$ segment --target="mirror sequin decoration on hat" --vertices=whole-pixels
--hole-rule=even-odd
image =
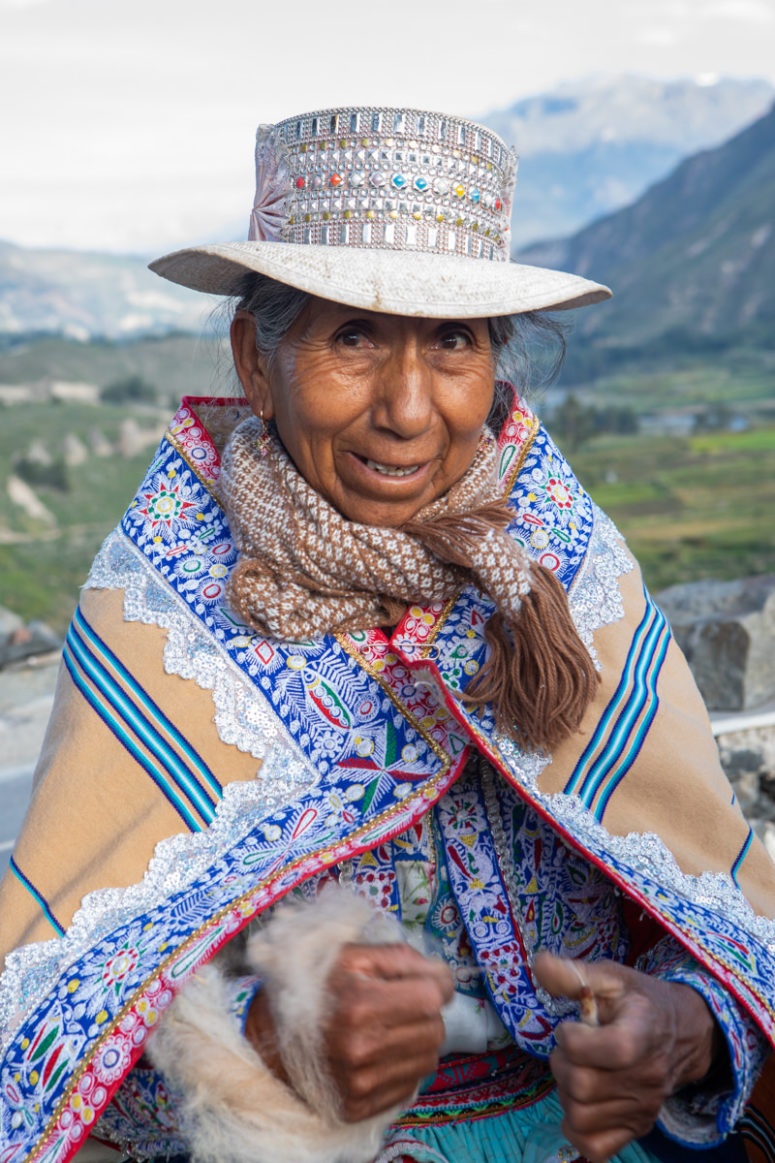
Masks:
[[[411,251],[509,261],[511,207],[518,159],[495,133],[465,119],[418,110],[355,107],[304,114],[258,130],[256,149],[257,191],[250,224],[250,240]]]

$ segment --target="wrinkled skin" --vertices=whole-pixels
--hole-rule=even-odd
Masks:
[[[567,962],[543,952],[536,958],[536,978],[551,994],[579,999],[585,982],[597,1001],[600,1026],[594,1029],[572,1020],[561,1023],[550,1062],[565,1115],[563,1131],[570,1142],[593,1163],[603,1163],[631,1141],[650,1131],[666,1098],[682,1086],[706,1075],[719,1048],[720,1034],[702,998],[691,987],[661,981],[613,962]],[[348,946],[343,950],[327,983],[332,1010],[323,1032],[324,1057],[341,1099],[343,1117],[354,1122],[408,1101],[423,1078],[435,1070],[444,1036],[441,1008],[452,997],[452,977],[443,962],[424,957],[407,946]],[[273,1072],[287,1082],[266,997],[259,992],[249,1012],[245,1033]]]
[[[256,348],[254,320],[245,312],[238,312],[231,328],[236,370],[254,413],[275,421],[283,444],[301,474],[325,499],[352,521],[385,527],[400,525],[449,489],[466,472],[476,452],[494,393],[494,362],[486,319],[441,320],[403,317],[356,309],[312,298],[269,362]],[[413,471],[400,477],[376,471],[366,461]]]
[[[445,1033],[440,1009],[452,998],[452,978],[448,968],[442,960],[426,958],[406,945],[345,946],[327,982],[330,1011],[323,1033],[324,1054],[330,1076],[340,1097],[342,1118],[353,1123],[410,1100],[419,1082],[436,1069]],[[246,1025],[246,1035],[275,1075],[287,1081],[275,1035],[271,1014],[265,997],[260,990],[250,1009]]]
[[[256,349],[253,317],[238,311],[231,330],[237,372],[254,413],[275,421],[285,447],[305,479],[349,520],[388,527],[402,524],[451,487],[471,464],[492,400],[495,369],[486,320],[428,320],[385,315],[312,299],[270,362]],[[703,1077],[712,1063],[715,1025],[703,1000],[689,987],[663,983],[613,963],[582,964],[582,970],[599,1003],[600,1029],[565,1021],[559,1028],[551,1062],[565,1114],[564,1130],[572,1144],[597,1163],[651,1128],[665,1098],[682,1084]],[[452,996],[451,974],[442,961],[427,959],[407,946],[351,946],[344,948],[327,983],[332,1012],[323,1032],[324,1055],[347,1121],[357,1121],[409,1101],[420,1081],[436,1068],[444,1036],[441,1008]],[[287,1082],[266,997],[260,990],[247,1016],[246,1035],[276,1075]],[[537,960],[536,973],[549,992],[578,998],[581,987],[578,972],[546,953]],[[413,468],[406,476],[389,475],[368,466],[368,460],[393,468]]]
[[[701,1079],[708,1072],[720,1047],[721,1033],[701,996],[689,986],[665,982],[610,961],[571,963],[542,952],[536,959],[535,972],[539,982],[553,995],[580,999],[585,982],[597,1002],[599,1026],[594,1028],[573,1020],[560,1023],[556,1035],[557,1045],[550,1060],[564,1114],[563,1131],[570,1142],[593,1163],[603,1163],[632,1140],[641,1137],[651,1129],[666,1098],[686,1084]]]

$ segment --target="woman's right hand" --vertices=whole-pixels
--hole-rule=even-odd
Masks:
[[[406,944],[360,945],[345,945],[329,976],[326,990],[330,1005],[323,1027],[323,1046],[329,1074],[341,1098],[341,1117],[348,1122],[360,1121],[409,1100],[422,1079],[435,1071],[445,1035],[441,1009],[453,997],[452,975],[444,962],[423,956]],[[264,991],[260,989],[249,1010],[245,1033],[266,1064],[281,1080],[288,1082],[277,1043],[270,1008]]]

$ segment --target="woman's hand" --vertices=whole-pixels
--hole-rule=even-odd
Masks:
[[[407,945],[345,945],[326,983],[331,1008],[323,1029],[324,1058],[341,1100],[341,1116],[348,1122],[359,1121],[410,1099],[420,1081],[437,1068],[439,1051],[445,1037],[440,1008],[451,999],[453,991],[451,975],[443,961],[426,958]],[[264,991],[260,990],[251,1006],[246,1024],[246,1034],[269,1068],[284,1081],[288,1082],[276,1041],[271,1013]]]
[[[570,1143],[594,1163],[603,1163],[629,1142],[646,1134],[652,1127],[666,1098],[687,1083],[701,1079],[710,1069],[721,1035],[702,997],[689,986],[662,981],[613,962],[571,962],[543,952],[535,960],[536,978],[551,994],[581,1000],[587,986],[596,1000],[599,1024],[596,1028],[576,1021],[562,1022],[557,1029],[557,1045],[550,1060],[564,1114],[563,1131]]]

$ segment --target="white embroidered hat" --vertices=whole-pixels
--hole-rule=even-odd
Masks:
[[[510,262],[510,218],[518,158],[495,133],[471,121],[436,113],[406,109],[351,107],[309,113],[258,128],[256,147],[257,186],[248,240],[187,248],[155,260],[149,267],[164,278],[200,291],[228,295],[243,294],[245,273],[258,272],[322,298],[380,312],[436,318],[487,317],[541,309],[561,310],[585,305],[610,297],[610,289],[576,275]]]

